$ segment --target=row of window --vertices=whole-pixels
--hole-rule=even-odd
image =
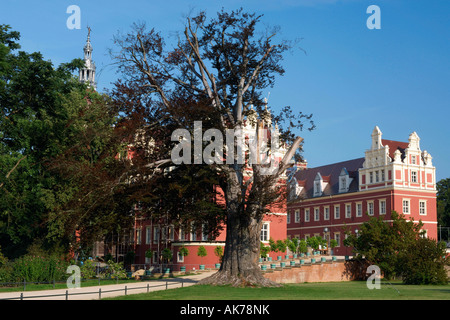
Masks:
[[[378,170],[369,172],[369,183],[372,184],[370,183],[384,182],[385,180],[385,171],[383,168],[382,170]]]
[[[383,170],[370,171],[368,175],[369,179],[369,184],[381,182],[384,182],[385,180],[385,170],[381,169]],[[417,183],[419,182],[418,171],[411,170],[410,175],[411,173],[410,182],[413,183]]]
[[[148,226],[145,229],[145,244],[151,244],[152,239],[154,244],[159,242],[157,241],[164,241],[168,240],[173,241],[175,240],[175,230],[173,226],[161,227],[153,226],[153,232],[151,231],[152,227]],[[177,241],[209,241],[209,236],[203,232],[199,235],[200,232],[193,230],[187,234],[182,228],[179,228],[178,236]],[[136,244],[141,244],[142,240],[142,228],[136,228]]]
[[[341,205],[337,205],[331,206],[332,212],[334,219],[340,219],[342,214],[343,214],[345,218],[351,218],[353,214],[353,206],[354,208],[356,217],[362,217],[363,213],[363,202],[358,202],[353,205],[350,203],[344,204],[344,212],[341,214]],[[330,220],[330,206],[324,206],[322,213],[320,207],[306,208],[303,211],[303,222],[310,222],[312,217],[313,221]],[[287,213],[287,224],[291,223],[291,216],[293,212],[294,223],[299,223],[301,219],[300,208]],[[385,215],[387,208],[385,199],[378,200],[378,215]],[[375,200],[367,201],[366,211],[369,216],[373,216],[375,213]],[[411,199],[403,199],[402,208],[403,214],[411,214],[410,203]],[[427,212],[426,207],[426,200],[419,200],[419,215],[426,215]]]

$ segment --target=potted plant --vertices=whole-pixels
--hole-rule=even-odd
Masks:
[[[189,251],[185,246],[181,246],[178,251],[178,254],[183,257],[188,256],[189,252]],[[186,271],[186,267],[185,266],[181,266],[180,269],[180,271],[184,272]]]
[[[218,257],[219,261],[219,263],[216,263],[215,266],[216,268],[220,268],[220,264],[222,263],[223,253],[223,246],[216,246],[215,251],[214,249],[214,254]]]
[[[299,239],[295,238],[291,239],[287,239],[287,245],[289,249],[293,254],[293,257],[294,259],[297,258],[298,251],[299,247]]]
[[[299,241],[298,250],[300,252],[300,256],[303,257],[307,253],[308,249],[307,243],[306,240],[303,239]]]
[[[197,253],[198,256],[202,258],[201,259],[206,256],[207,256],[207,252],[204,246],[199,246]],[[200,265],[200,270],[204,270],[205,269],[205,265],[201,264]]]
[[[278,251],[278,247],[276,242],[272,239],[274,238],[270,238],[269,240],[269,244],[270,252],[276,252]],[[269,261],[273,260],[271,259],[273,258],[269,257]]]
[[[336,240],[335,239],[331,239],[330,242],[330,250],[331,248],[330,254],[333,255],[333,250],[337,245],[338,244]]]
[[[270,251],[271,250],[269,246],[265,246],[261,241],[260,244],[260,253],[261,259],[260,257],[260,262],[262,262],[262,258],[263,259],[267,258],[267,256]]]
[[[286,242],[282,240],[277,240],[277,247],[279,252],[284,253],[286,252],[287,248]],[[282,258],[282,256],[278,256],[278,260],[281,260]]]
[[[169,248],[166,248],[162,250],[161,255],[164,261],[165,261],[168,265],[170,260],[171,261],[173,257],[173,253],[172,252]],[[165,267],[163,273],[166,274],[170,273],[170,269],[168,266],[166,269]]]

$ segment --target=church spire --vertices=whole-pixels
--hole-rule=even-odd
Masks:
[[[88,83],[89,87],[93,88],[96,91],[95,74],[96,69],[95,64],[92,59],[92,54],[93,48],[91,44],[90,39],[91,28],[88,25],[87,30],[88,28],[88,34],[86,43],[84,47],[84,61],[85,65],[84,68],[80,69],[79,74],[79,81],[83,83]]]

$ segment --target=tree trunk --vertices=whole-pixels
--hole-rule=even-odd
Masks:
[[[236,180],[229,184],[225,193],[227,205],[227,211],[226,242],[221,266],[218,272],[207,278],[204,279],[199,283],[204,284],[241,286],[278,286],[280,285],[264,277],[258,263],[260,252],[260,235],[263,219],[263,215],[258,213],[256,208],[244,210],[244,201],[240,196],[240,189]]]

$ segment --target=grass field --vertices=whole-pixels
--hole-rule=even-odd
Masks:
[[[278,288],[236,288],[225,286],[214,286],[198,285],[187,287],[147,293],[123,296],[115,298],[113,300],[322,300],[331,300],[335,299],[344,300],[431,300],[450,300],[450,284],[437,286],[426,286],[404,285],[400,282],[388,283],[382,280],[380,289],[368,289],[365,281],[352,281],[348,282],[313,283],[291,284],[285,284]]]

